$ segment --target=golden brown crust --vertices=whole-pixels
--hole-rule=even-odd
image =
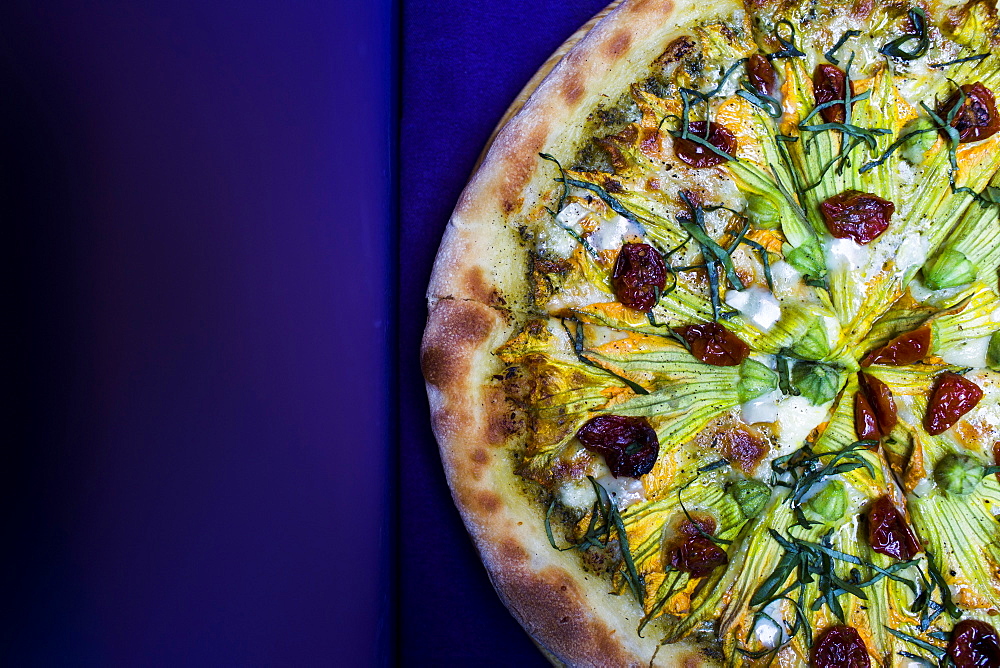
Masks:
[[[737,7],[729,2],[690,3],[680,12],[670,0],[627,0],[613,3],[584,34],[571,37],[572,49],[544,66],[550,69],[526,101],[521,96],[511,108],[517,112],[505,123],[459,201],[442,242],[428,292],[430,314],[420,357],[429,393],[433,425],[453,496],[496,588],[509,609],[555,663],[586,666],[697,666],[711,663],[693,644],[685,642],[661,647],[653,623],[641,637],[635,632],[643,612],[630,597],[610,594],[607,579],[586,573],[575,551],[558,552],[549,545],[543,530],[543,510],[513,471],[512,447],[516,447],[522,422],[493,379],[505,369],[492,352],[516,329],[529,309],[528,256],[515,222],[525,202],[549,185],[552,176],[537,155],[540,151],[563,157],[585,132],[585,119],[609,91],[624,92],[624,83],[637,78],[679,33],[678,26]]]

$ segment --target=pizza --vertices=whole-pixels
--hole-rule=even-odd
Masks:
[[[455,501],[502,601],[553,662],[572,665],[1000,666],[1000,202],[1000,22],[991,2],[875,2],[628,0],[612,5],[570,40],[517,99],[459,201],[445,232],[428,290],[429,316],[421,353],[435,433]]]

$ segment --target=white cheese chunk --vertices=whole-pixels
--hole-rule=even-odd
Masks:
[[[781,318],[781,311],[780,304],[771,292],[765,288],[754,286],[741,291],[729,290],[725,296],[725,302],[746,317],[764,332],[768,330]]]
[[[620,511],[635,503],[646,500],[645,490],[641,480],[624,476],[616,478],[609,472],[596,479],[598,483],[602,485],[616,504]]]
[[[871,255],[867,247],[856,243],[850,239],[833,239],[827,244],[829,268],[833,271],[857,272],[868,264]]]
[[[981,368],[986,366],[986,356],[991,336],[984,336],[975,338],[969,338],[937,351],[939,355],[946,363],[966,367]]]
[[[771,264],[771,274],[775,294],[779,299],[797,295],[801,290],[803,285],[802,276],[791,264],[782,261]]]
[[[578,233],[582,232],[582,228],[579,223],[591,210],[578,203],[574,202],[564,207],[556,216],[557,220],[564,226],[572,229]]]
[[[741,416],[744,423],[749,424],[754,424],[762,422],[775,422],[778,418],[778,410],[777,405],[782,396],[780,390],[775,390],[757,398],[741,404]]]
[[[640,230],[631,221],[620,215],[610,220],[602,221],[598,229],[588,236],[588,241],[593,248],[598,251],[619,249],[627,238],[641,236]]]
[[[780,431],[778,440],[782,447],[794,449],[800,447],[808,436],[818,425],[827,420],[832,402],[818,406],[814,406],[804,397],[799,396],[786,398],[777,403],[778,415],[778,422]]]
[[[784,600],[778,599],[767,604],[762,611],[763,614],[758,617],[754,627],[754,633],[761,645],[769,650],[786,643],[789,637],[783,623],[782,606]]]
[[[592,486],[589,480],[585,479],[581,480],[568,480],[562,483],[559,489],[559,499],[563,506],[583,512],[592,507],[596,499],[596,495]]]
[[[927,240],[924,236],[914,234],[906,237],[900,245],[895,256],[895,261],[898,273],[902,275],[912,270],[917,269],[925,264],[929,248]]]

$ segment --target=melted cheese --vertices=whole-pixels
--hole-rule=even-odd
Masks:
[[[986,366],[986,356],[991,336],[984,336],[975,338],[969,338],[939,351],[939,355],[946,363],[964,367],[982,368]]]
[[[778,440],[783,449],[794,450],[801,446],[809,434],[828,418],[832,402],[818,406],[814,406],[803,396],[785,398],[777,404],[778,420],[780,431]]]
[[[724,300],[728,305],[736,309],[763,331],[767,331],[781,318],[781,310],[780,303],[768,289],[759,287],[751,287],[741,291],[731,290],[727,291]]]
[[[618,250],[628,238],[641,237],[641,233],[634,223],[620,215],[608,221],[602,221],[598,229],[588,236],[588,241],[593,248],[598,251],[611,250]]]
[[[746,402],[741,405],[741,418],[745,424],[768,423],[775,422],[778,418],[778,402],[782,396],[780,390],[775,390],[750,401]]]

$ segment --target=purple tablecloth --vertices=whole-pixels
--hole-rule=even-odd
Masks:
[[[548,665],[496,597],[448,494],[427,417],[427,406],[417,360],[417,350],[426,314],[424,295],[430,270],[445,224],[475,161],[496,123],[524,84],[563,41],[606,4],[602,0],[571,3],[553,0],[464,0],[460,2],[433,0],[406,0],[403,17],[403,75],[400,178],[400,396],[400,534],[399,649],[402,662],[429,665]]]

